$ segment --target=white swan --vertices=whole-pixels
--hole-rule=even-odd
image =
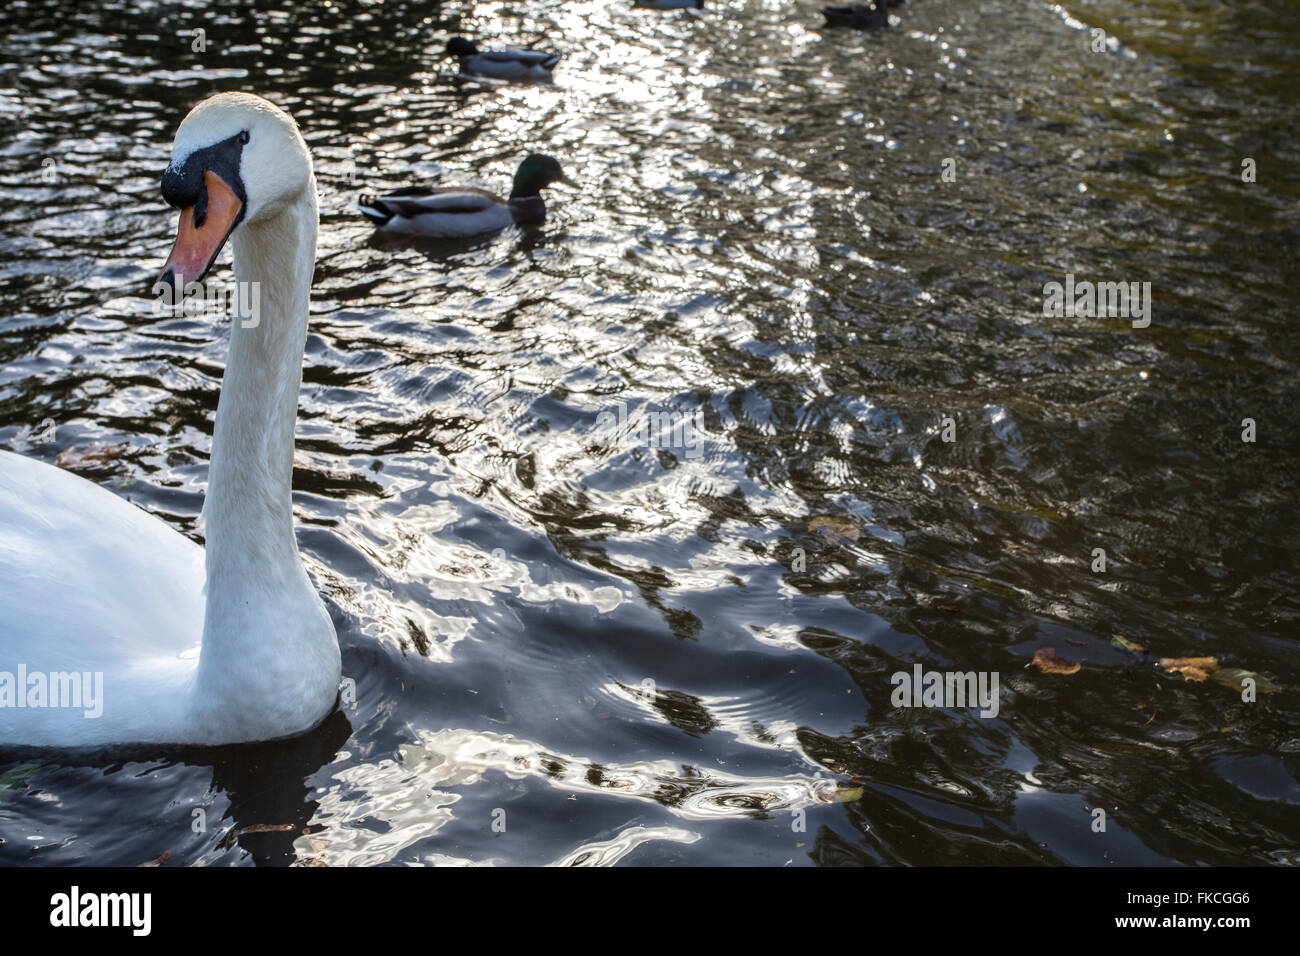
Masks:
[[[164,199],[182,209],[179,233],[161,281],[176,288],[201,279],[230,237],[237,280],[260,294],[259,322],[234,320],[214,430],[204,515],[206,550],[118,496],[59,468],[0,451],[0,744],[74,748],[137,743],[216,745],[289,736],[311,729],[333,709],[340,682],[340,654],[333,623],[301,564],[293,527],[291,484],[294,434],[318,221],[311,156],[292,119],[267,101],[249,94],[220,94],[195,107],[178,129],[163,186]]]

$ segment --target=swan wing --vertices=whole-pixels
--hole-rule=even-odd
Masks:
[[[69,673],[102,674],[104,714],[88,720],[80,709],[0,707],[0,742],[45,743],[92,743],[104,735],[118,737],[123,728],[163,725],[182,716],[183,692],[196,670],[204,617],[204,550],[159,520],[104,488],[59,468],[9,452],[0,452],[0,704],[4,704],[4,675]]]

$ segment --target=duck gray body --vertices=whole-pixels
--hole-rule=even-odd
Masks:
[[[472,40],[462,37],[454,37],[447,43],[446,54],[457,57],[461,75],[468,77],[483,77],[501,80],[549,80],[560,59],[560,55],[542,51],[522,49],[509,49],[489,51],[480,51]]]
[[[556,160],[541,154],[530,154],[520,165],[510,197],[504,198],[487,190],[471,186],[431,189],[423,187],[409,187],[378,196],[363,193],[358,207],[380,232],[428,236],[434,238],[465,238],[493,233],[516,224],[524,225],[542,222],[546,215],[546,205],[540,194],[541,189],[557,181],[568,181]]]

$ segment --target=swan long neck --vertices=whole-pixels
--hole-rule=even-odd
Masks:
[[[317,235],[316,185],[312,179],[300,198],[269,219],[243,224],[232,237],[237,300],[258,303],[254,316],[233,316],[229,350],[216,416],[207,494],[204,506],[207,582],[203,656],[219,653],[212,643],[227,640],[224,635],[243,633],[250,609],[263,608],[280,594],[297,594],[311,585],[301,564],[294,532],[291,485],[296,421]]]

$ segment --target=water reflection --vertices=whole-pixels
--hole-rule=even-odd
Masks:
[[[295,114],[316,157],[323,217],[293,478],[301,545],[315,581],[332,603],[357,702],[306,739],[232,752],[85,758],[0,754],[0,860],[70,862],[469,863],[1295,863],[1295,676],[1295,371],[1296,154],[1293,81],[1300,20],[1282,0],[1255,5],[1256,16],[1162,0],[1057,5],[908,3],[889,32],[820,31],[816,7],[754,0],[698,14],[639,11],[620,3],[359,3],[256,9],[245,3],[79,4],[55,2],[0,11],[0,116],[14,131],[0,157],[0,444],[51,461],[69,450],[116,448],[76,466],[187,533],[196,533],[226,333],[220,321],[155,315],[146,294],[175,224],[156,191],[174,125],[197,99],[218,88],[255,88]],[[528,148],[553,153],[583,186],[555,197],[545,226],[456,245],[378,240],[351,207],[358,192],[422,183],[505,182]],[[441,49],[453,31],[491,46],[543,45],[564,55],[552,85],[481,88],[453,84]],[[889,674],[914,665],[1002,673],[1001,715],[891,708]],[[1067,274],[1154,284],[1153,325],[1042,316],[1042,286]],[[1117,634],[1161,657],[1211,654],[1283,686],[1252,705],[1219,684],[1184,682],[1116,649]],[[699,420],[700,454],[601,421],[618,410]],[[1069,678],[1023,668],[1046,645],[1085,663]],[[1259,160],[1254,189],[1239,179],[1243,157]],[[1089,829],[1093,807],[1111,815],[1104,838]],[[1246,416],[1260,423],[1256,444],[1238,440]],[[1111,570],[1093,573],[1093,548],[1105,548]],[[194,806],[219,823],[192,832]],[[1093,27],[1115,41],[1093,54]]]

